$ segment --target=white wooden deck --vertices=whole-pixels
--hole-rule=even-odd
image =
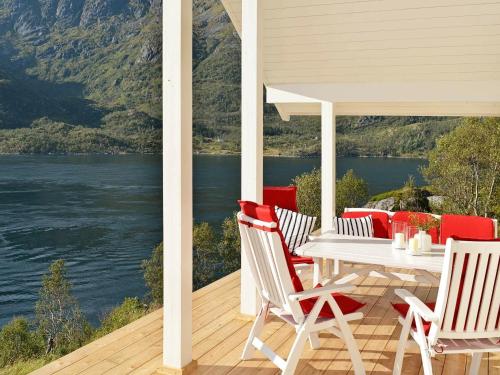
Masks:
[[[255,360],[241,362],[240,357],[244,343],[252,323],[239,317],[239,303],[240,283],[238,271],[193,293],[193,354],[198,363],[196,374],[229,374],[233,375],[248,374],[278,374],[278,370],[258,353]],[[162,343],[162,310],[158,310],[34,372],[35,375],[62,374],[154,374],[161,365]],[[365,318],[361,321],[351,325],[360,348],[367,373],[379,375],[391,374],[393,360],[400,330],[390,302],[396,300],[393,290],[403,285],[421,298],[431,300],[435,297],[437,289],[424,285],[368,277],[359,281],[354,296],[368,304],[364,308]],[[337,375],[352,373],[348,355],[340,340],[329,334],[325,333],[320,336],[322,347],[314,352],[307,345],[297,370],[297,374],[314,374]],[[292,329],[276,319],[272,319],[266,327],[263,337],[281,356],[288,352],[294,337]],[[435,375],[465,375],[471,358],[463,355],[440,356],[433,360]],[[483,356],[481,375],[500,375],[500,354]],[[422,374],[420,357],[415,347],[405,358],[404,374]]]

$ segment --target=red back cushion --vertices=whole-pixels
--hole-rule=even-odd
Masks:
[[[403,211],[399,211],[394,214],[392,218],[392,222],[396,221],[401,222],[410,223],[410,217],[415,214],[419,222],[425,222],[428,220],[432,220],[432,216],[428,214],[419,212]],[[429,230],[428,233],[432,239],[432,243],[439,244],[439,229],[440,228],[436,227]],[[390,233],[392,238],[392,227]]]
[[[297,189],[295,186],[282,187],[272,186],[265,186],[263,192],[263,204],[268,205],[273,207],[276,206],[297,212],[298,212],[296,197]]]
[[[372,217],[373,223],[374,237],[381,238],[390,238],[389,232],[390,228],[389,219],[389,215],[383,212],[369,211],[356,211],[352,212],[345,212],[342,214],[342,218],[354,218],[365,217],[371,215]]]
[[[443,214],[441,220],[441,234],[440,239],[442,244],[445,244],[447,239],[455,236],[472,240],[493,240],[495,235],[494,232],[494,225],[493,220],[483,217],[459,215]]]
[[[238,201],[241,208],[242,213],[252,218],[267,222],[275,222],[278,226],[279,222],[276,215],[274,206],[264,205],[260,205],[254,202],[248,201]],[[285,242],[284,236],[277,225],[276,230],[280,237],[289,273],[296,293],[304,290],[300,279],[296,273],[291,257],[291,255]]]

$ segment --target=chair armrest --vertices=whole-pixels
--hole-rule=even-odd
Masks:
[[[326,294],[326,295],[334,293],[344,292],[348,292],[353,290],[356,288],[353,286],[348,284],[344,285],[329,284],[329,285],[317,288],[310,289],[302,292],[296,293],[291,294],[288,296],[290,300],[295,301],[299,301],[307,299],[314,297],[318,297]]]
[[[427,321],[436,322],[438,321],[438,317],[428,306],[412,293],[405,289],[396,289],[395,294],[405,301],[413,310],[417,314]]]

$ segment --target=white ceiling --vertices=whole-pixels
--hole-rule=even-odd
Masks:
[[[351,90],[360,90],[362,85],[380,85],[380,98],[374,90],[370,102],[385,102],[383,113],[390,114],[390,102],[398,102],[398,109],[394,114],[406,111],[410,114],[426,112],[424,103],[440,104],[440,114],[457,115],[475,114],[500,115],[500,1],[474,0],[264,0],[263,4],[264,32],[264,80],[267,87],[287,88],[290,92],[296,92],[295,88],[318,86],[336,88],[343,87],[350,93],[351,103],[359,103],[367,100],[351,94]],[[222,0],[237,31],[241,33],[241,0]],[[280,111],[284,116],[303,112],[304,104],[282,103]],[[435,85],[453,87],[453,95],[436,98],[432,95]],[[385,89],[388,85],[399,85],[405,88],[394,101],[389,98]],[[428,90],[430,98],[412,96],[413,84],[417,90]],[[412,111],[411,106],[418,103],[418,111]],[[347,98],[343,106],[349,109]],[[356,113],[360,107],[351,106]],[[450,103],[450,110],[446,110],[446,103]],[[318,114],[313,109],[307,114]],[[461,111],[456,111],[459,102]]]

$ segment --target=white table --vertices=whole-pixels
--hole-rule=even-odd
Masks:
[[[402,274],[390,272],[399,279],[411,281],[437,283],[438,279],[430,273],[441,273],[443,265],[444,245],[433,245],[431,252],[417,256],[409,255],[403,250],[392,249],[391,239],[383,239],[343,236],[328,232],[318,236],[312,236],[310,242],[294,250],[298,255],[312,257],[314,261],[314,283],[322,282],[323,278],[323,272],[322,268],[323,259],[372,265],[409,270],[415,270],[419,271],[417,275]],[[388,273],[376,271],[379,276],[387,277]]]

